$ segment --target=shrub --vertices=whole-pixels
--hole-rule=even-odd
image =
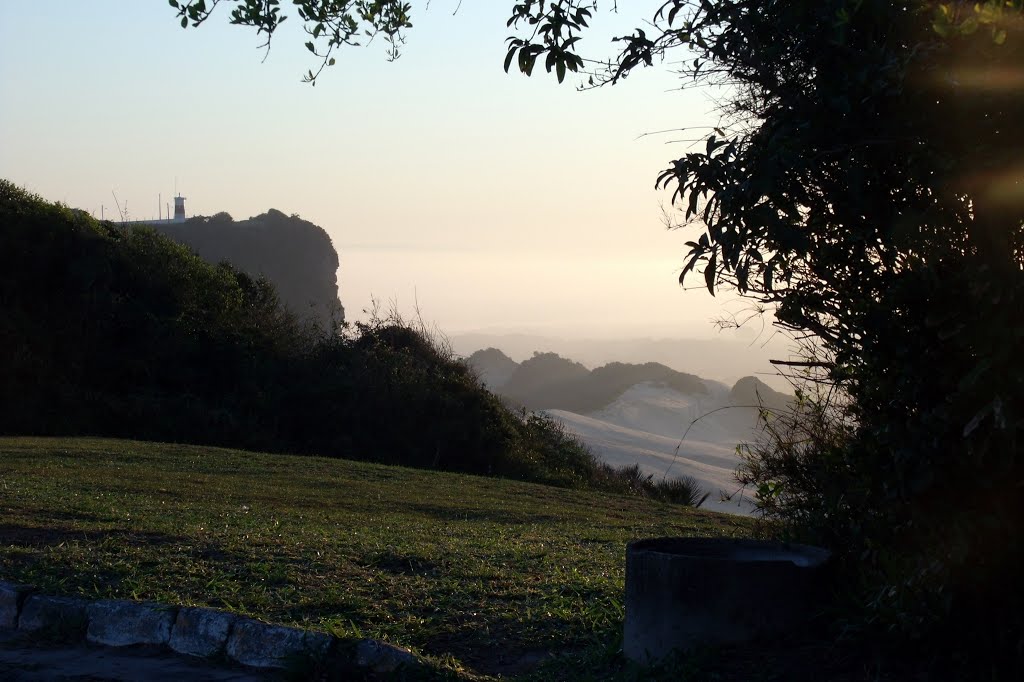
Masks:
[[[888,640],[894,654],[940,675],[976,679],[1014,679],[1023,667],[1022,593],[1017,576],[1022,555],[1019,437],[1024,421],[1020,418],[1021,372],[997,372],[1020,361],[1008,348],[1018,346],[1019,329],[1012,326],[1000,335],[963,325],[948,327],[943,345],[931,347],[930,336],[895,315],[889,338],[875,339],[875,353],[840,384],[811,382],[800,392],[794,412],[763,419],[762,439],[746,448],[739,480],[755,487],[760,510],[783,536],[831,548],[839,566],[837,601],[846,631]],[[959,320],[1013,306],[1016,293],[1005,289],[998,300],[936,298],[932,324],[953,324],[947,315]],[[959,286],[951,274],[939,288]]]

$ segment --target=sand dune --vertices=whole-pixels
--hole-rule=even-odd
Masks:
[[[708,509],[749,515],[754,508],[750,492],[741,490],[733,475],[740,461],[735,446],[756,437],[757,413],[755,409],[728,407],[728,388],[722,385],[712,385],[709,381],[710,395],[689,395],[653,384],[639,384],[626,391],[620,398],[601,410],[585,415],[562,410],[547,410],[548,414],[560,421],[590,447],[596,456],[615,466],[639,465],[644,472],[660,477],[667,472],[669,476],[691,475],[712,493],[703,506]],[[680,441],[688,426],[690,430],[680,446]]]

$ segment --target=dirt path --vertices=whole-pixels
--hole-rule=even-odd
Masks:
[[[115,648],[73,644],[64,645],[31,641],[14,633],[0,633],[0,679],[12,682],[135,682],[143,680],[150,682],[263,682],[280,679],[277,675],[252,671],[242,668],[175,655],[152,648]]]

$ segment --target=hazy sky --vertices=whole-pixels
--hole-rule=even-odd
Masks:
[[[601,336],[662,335],[701,337],[715,334],[708,320],[721,314],[720,302],[702,291],[683,292],[676,282],[687,236],[665,230],[660,220],[669,195],[654,189],[655,178],[687,145],[670,141],[693,134],[639,136],[652,131],[715,123],[715,101],[705,92],[681,89],[668,67],[635,74],[619,87],[583,92],[540,75],[529,78],[502,72],[510,0],[463,0],[434,0],[427,11],[419,1],[402,59],[387,63],[383,44],[346,50],[314,89],[299,79],[314,63],[306,52],[297,16],[284,24],[265,63],[254,31],[228,25],[226,10],[198,30],[181,30],[166,0],[58,0],[27,2],[0,1],[0,175],[48,198],[114,216],[113,190],[134,220],[157,216],[159,192],[168,204],[177,184],[190,215],[227,211],[240,220],[273,208],[311,220],[327,229],[341,257],[340,294],[350,318],[357,318],[373,296],[408,309],[417,299],[423,316],[448,332],[487,328],[543,330]],[[660,2],[630,0],[618,17],[602,14],[588,43],[594,57],[610,54],[606,38],[650,17]]]

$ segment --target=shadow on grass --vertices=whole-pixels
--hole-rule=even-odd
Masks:
[[[564,519],[558,516],[505,510],[488,509],[488,510],[446,507],[420,503],[405,503],[403,507],[413,512],[445,521],[481,521],[513,525],[542,524],[560,522]]]
[[[85,529],[69,527],[50,527],[3,523],[0,527],[0,544],[37,548],[55,546],[74,541],[101,542],[107,540],[115,540],[131,545],[158,546],[186,542],[187,538],[155,532],[143,532],[121,528],[107,529]]]

